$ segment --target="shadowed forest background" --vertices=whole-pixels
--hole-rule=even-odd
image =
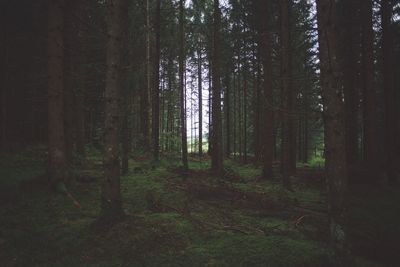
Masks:
[[[400,0],[394,0],[109,0],[0,0],[0,266],[398,266],[400,262],[400,50]]]

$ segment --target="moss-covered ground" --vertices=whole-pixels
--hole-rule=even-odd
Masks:
[[[0,165],[0,266],[324,266],[336,266],[332,259],[328,241],[326,196],[320,169],[299,168],[299,177],[294,179],[293,192],[282,189],[278,178],[271,181],[260,180],[260,168],[251,164],[240,164],[232,160],[226,161],[226,176],[217,178],[208,171],[209,165],[208,159],[191,158],[189,173],[185,175],[179,167],[179,159],[169,155],[159,162],[153,163],[144,156],[136,157],[132,155],[129,173],[121,177],[123,202],[126,217],[115,223],[102,223],[97,220],[100,210],[101,156],[97,151],[90,151],[87,159],[70,173],[75,179],[68,187],[69,191],[81,204],[81,209],[76,208],[69,198],[49,192],[44,179],[46,156],[44,147],[35,147],[18,154],[1,156]],[[353,266],[395,266],[400,254],[400,192],[399,188],[383,188],[357,187],[351,196],[349,229]]]

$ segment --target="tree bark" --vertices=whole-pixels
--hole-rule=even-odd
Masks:
[[[282,64],[281,73],[283,96],[283,120],[282,143],[281,167],[283,186],[287,189],[291,189],[291,185],[290,176],[294,175],[296,170],[296,139],[294,105],[294,95],[292,83],[292,67],[290,21],[290,11],[291,5],[290,0],[284,0],[280,2],[281,14],[281,48]]]
[[[76,150],[77,154],[81,157],[81,159],[85,158],[85,93],[87,73],[86,74],[87,54],[87,47],[85,43],[87,33],[84,29],[83,24],[79,21],[77,22],[78,42],[78,50],[77,54],[79,55],[78,63],[78,67],[79,79],[75,94],[75,101],[76,109],[75,114],[76,124],[75,129],[76,127]],[[76,12],[76,16],[80,19],[84,17],[87,11],[87,1],[78,1],[78,6]]]
[[[396,144],[396,136],[398,139],[399,133],[397,132],[396,121],[396,102],[394,76],[395,63],[394,60],[394,36],[392,23],[393,7],[393,1],[389,0],[382,0],[381,3],[382,28],[383,70],[383,83],[385,106],[385,137],[386,171],[389,183],[393,184],[397,182],[396,171],[396,148],[399,144]]]
[[[372,15],[372,0],[367,0],[361,5],[362,33],[362,69],[363,91],[363,109],[364,137],[363,143],[364,145],[364,167],[369,170],[365,173],[369,174],[366,178],[371,182],[376,181],[378,177],[378,166],[380,165],[378,155],[378,143],[377,132],[378,128],[377,117],[377,106],[376,102],[377,96],[374,79],[374,68],[373,45],[374,39]]]
[[[270,16],[269,5],[270,7],[271,2],[266,0],[264,1],[259,1],[259,18],[261,19],[260,24],[260,45],[263,70],[263,101],[265,102],[263,106],[264,110],[264,117],[263,115],[264,122],[263,126],[264,140],[262,144],[263,168],[263,179],[272,179],[273,146],[274,142],[273,133],[273,101],[272,78],[272,50],[270,32],[270,28],[268,20]]]
[[[128,34],[129,22],[128,18],[127,11],[123,11],[125,12],[121,18],[121,39],[120,50],[121,56],[120,77],[119,79],[121,96],[119,97],[122,108],[121,129],[121,147],[122,151],[121,156],[121,170],[122,174],[126,174],[129,169],[129,154],[131,146],[130,134],[129,115],[131,107],[130,102],[131,96],[128,85],[128,71],[129,59],[128,49],[129,43]],[[128,4],[126,4],[126,8],[128,8]]]
[[[357,87],[357,80],[358,59],[357,55],[359,54],[358,43],[359,39],[357,37],[359,36],[358,27],[360,26],[358,20],[358,11],[359,1],[356,0],[342,1],[343,16],[342,21],[343,33],[339,36],[342,38],[340,50],[342,54],[343,74],[343,83],[345,103],[346,143],[346,157],[349,166],[350,166],[356,163],[358,159],[358,132],[357,121],[358,105],[359,99],[357,99],[358,92]]]
[[[153,125],[153,131],[152,129],[153,137],[153,156],[155,160],[159,160],[159,136],[160,128],[159,130],[160,114],[160,96],[159,98],[160,92],[159,88],[160,78],[159,72],[160,66],[160,27],[161,5],[161,0],[156,0],[155,28],[154,26],[155,34],[155,47],[154,70],[154,80],[153,99],[152,97],[153,104],[153,108],[152,113],[153,117],[152,121]]]
[[[231,140],[230,136],[231,132],[230,130],[231,126],[230,119],[230,76],[228,72],[226,75],[225,93],[224,96],[224,105],[226,124],[226,141],[225,154],[227,158],[230,158],[231,152],[231,148],[230,144]]]
[[[199,108],[198,106],[199,112],[199,157],[201,158],[203,154],[203,150],[202,146],[203,142],[203,132],[202,134],[203,128],[203,115],[202,108],[203,110],[202,97],[202,81],[203,83],[202,76],[202,56],[201,47],[199,47],[198,51],[198,98],[199,103],[198,101]],[[200,39],[199,41],[199,46],[201,45]]]
[[[213,33],[213,46],[212,79],[213,81],[212,92],[212,143],[211,166],[212,170],[218,174],[222,174],[223,169],[222,154],[222,138],[221,115],[221,99],[220,76],[220,29],[221,13],[219,5],[219,0],[214,0],[214,10]]]
[[[75,130],[75,107],[74,98],[77,85],[77,53],[77,49],[78,41],[76,37],[76,28],[77,24],[74,12],[77,10],[77,1],[75,0],[65,1],[64,37],[64,94],[63,98],[64,102],[64,125],[65,145],[67,164],[67,169],[72,163],[72,157],[74,152],[75,134],[74,136]]]
[[[122,46],[123,24],[128,15],[128,0],[107,0],[108,23],[107,62],[106,82],[105,93],[105,114],[104,153],[104,177],[101,194],[101,215],[107,218],[116,218],[123,215],[121,194],[120,187],[120,171],[119,148],[119,117],[120,113],[119,106],[119,99],[121,84],[122,56]]]
[[[340,70],[338,63],[336,21],[336,0],[317,0],[318,39],[319,45],[319,51],[323,108],[324,124],[325,152],[326,161],[325,168],[327,178],[331,237],[332,244],[339,257],[340,261],[346,252],[346,235],[345,226],[347,182],[347,175],[345,137],[344,106],[340,83],[341,79]]]
[[[143,149],[147,152],[150,148],[150,130],[149,119],[150,121],[149,95],[151,91],[151,80],[150,57],[150,17],[149,4],[149,0],[145,0],[146,12],[145,18],[146,28],[146,44],[145,51],[146,55],[145,74],[145,85],[141,92],[141,121],[142,143]]]
[[[50,186],[54,188],[67,179],[67,164],[65,144],[64,125],[64,103],[63,99],[64,81],[64,42],[63,37],[64,19],[64,15],[63,11],[65,6],[65,1],[61,0],[49,0],[48,5],[48,89],[48,171]]]
[[[184,37],[185,39],[184,28],[184,0],[180,0],[179,5],[179,33],[180,41],[179,39],[180,44],[179,51],[179,65],[180,99],[180,104],[181,126],[181,137],[182,149],[181,147],[183,169],[188,170],[187,141],[186,114],[185,103],[184,72],[185,52],[184,43],[185,45]]]

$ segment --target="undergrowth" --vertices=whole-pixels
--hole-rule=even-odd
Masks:
[[[328,245],[328,235],[326,211],[326,196],[324,188],[309,187],[302,179],[294,179],[293,192],[283,190],[278,178],[271,181],[260,181],[261,168],[251,164],[243,165],[231,160],[225,162],[227,177],[216,177],[207,170],[210,165],[208,159],[191,157],[188,177],[181,175],[179,158],[169,157],[155,163],[145,157],[131,157],[129,173],[121,177],[121,187],[126,218],[112,225],[99,224],[97,217],[100,212],[101,154],[92,147],[88,152],[86,161],[71,172],[77,178],[69,186],[70,192],[80,201],[82,208],[78,210],[68,198],[50,193],[45,184],[41,184],[38,178],[45,173],[46,153],[44,147],[36,147],[15,155],[2,155],[0,166],[1,201],[0,206],[0,266],[333,266]],[[352,234],[355,253],[353,266],[376,266],[364,258],[363,251],[373,248],[373,243],[380,245],[385,241],[394,242],[399,238],[398,218],[393,218],[393,198],[399,199],[394,190],[390,193],[383,198],[380,190],[367,198],[361,193],[351,199],[355,208],[352,214]],[[389,248],[386,257],[395,258],[396,249]],[[384,259],[376,257],[371,260],[385,263]],[[360,240],[370,240],[369,244],[363,246]]]

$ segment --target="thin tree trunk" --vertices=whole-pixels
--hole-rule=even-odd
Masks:
[[[328,192],[331,238],[335,250],[341,258],[344,254],[346,250],[346,241],[347,237],[345,229],[345,221],[347,182],[347,173],[346,158],[345,137],[344,104],[342,100],[342,95],[338,93],[341,89],[339,67],[337,61],[338,57],[337,48],[336,17],[336,0],[317,0],[318,37],[319,45],[319,56],[320,60],[322,93],[324,122],[325,148],[326,162],[325,166],[328,185]]]
[[[230,129],[231,125],[230,127],[230,77],[228,72],[226,75],[226,83],[224,101],[224,107],[226,119],[226,144],[225,153],[227,158],[230,158],[231,150],[230,144],[231,140],[230,135],[231,134]]]
[[[202,146],[203,142],[202,138],[203,136],[203,132],[202,134],[203,128],[203,123],[202,100],[202,56],[201,47],[199,47],[198,52],[198,98],[198,102],[199,108],[198,106],[199,112],[199,157],[202,158],[203,152]],[[199,40],[199,45],[201,44]]]
[[[107,64],[105,96],[105,114],[104,153],[104,177],[101,194],[101,215],[106,218],[116,218],[123,215],[120,185],[120,171],[119,148],[119,97],[121,84],[122,56],[123,58],[121,42],[123,33],[123,26],[124,22],[128,19],[128,0],[107,0],[108,22]]]
[[[243,96],[243,117],[244,123],[243,121],[244,126],[243,128],[244,132],[243,145],[243,160],[246,165],[247,163],[247,90],[248,90],[247,86],[248,86],[247,80],[246,67],[244,71],[244,75]]]
[[[54,188],[67,179],[67,164],[65,144],[64,125],[64,104],[63,97],[64,83],[63,79],[64,69],[63,29],[63,13],[65,1],[61,0],[49,0],[48,4],[48,87],[48,166],[49,184]]]
[[[185,36],[184,31],[184,0],[180,0],[179,5],[179,31],[180,41],[179,64],[179,68],[180,90],[180,103],[181,127],[182,159],[183,167],[186,171],[188,169],[187,146],[186,120],[185,99],[184,76],[184,67],[185,55],[184,40]]]
[[[260,144],[261,142],[261,130],[262,128],[260,124],[261,118],[261,109],[262,111],[261,104],[261,88],[260,84],[261,76],[261,71],[260,60],[258,56],[257,57],[257,77],[255,82],[256,86],[254,87],[255,91],[254,94],[255,98],[254,111],[254,148],[255,158],[257,162],[260,162],[261,156]]]
[[[212,170],[221,175],[223,170],[222,153],[222,147],[221,149],[222,141],[221,112],[221,99],[220,76],[220,29],[221,13],[218,0],[214,0],[214,11],[213,34],[213,51],[212,74],[213,78],[212,97],[212,143],[211,166]]]
[[[237,82],[235,70],[233,70],[233,151],[234,159],[236,159],[236,141],[237,137],[236,139],[237,117],[236,111],[237,105],[237,92],[236,94],[237,88]]]
[[[159,160],[159,136],[160,128],[159,130],[160,112],[160,96],[159,98],[160,92],[159,88],[160,80],[159,70],[160,68],[160,28],[161,4],[161,0],[156,0],[155,28],[155,39],[156,37],[155,46],[154,71],[154,80],[153,85],[154,85],[152,102],[153,100],[153,107],[152,114],[153,118],[152,121],[153,127],[152,131],[153,135],[153,156],[155,160]]]

